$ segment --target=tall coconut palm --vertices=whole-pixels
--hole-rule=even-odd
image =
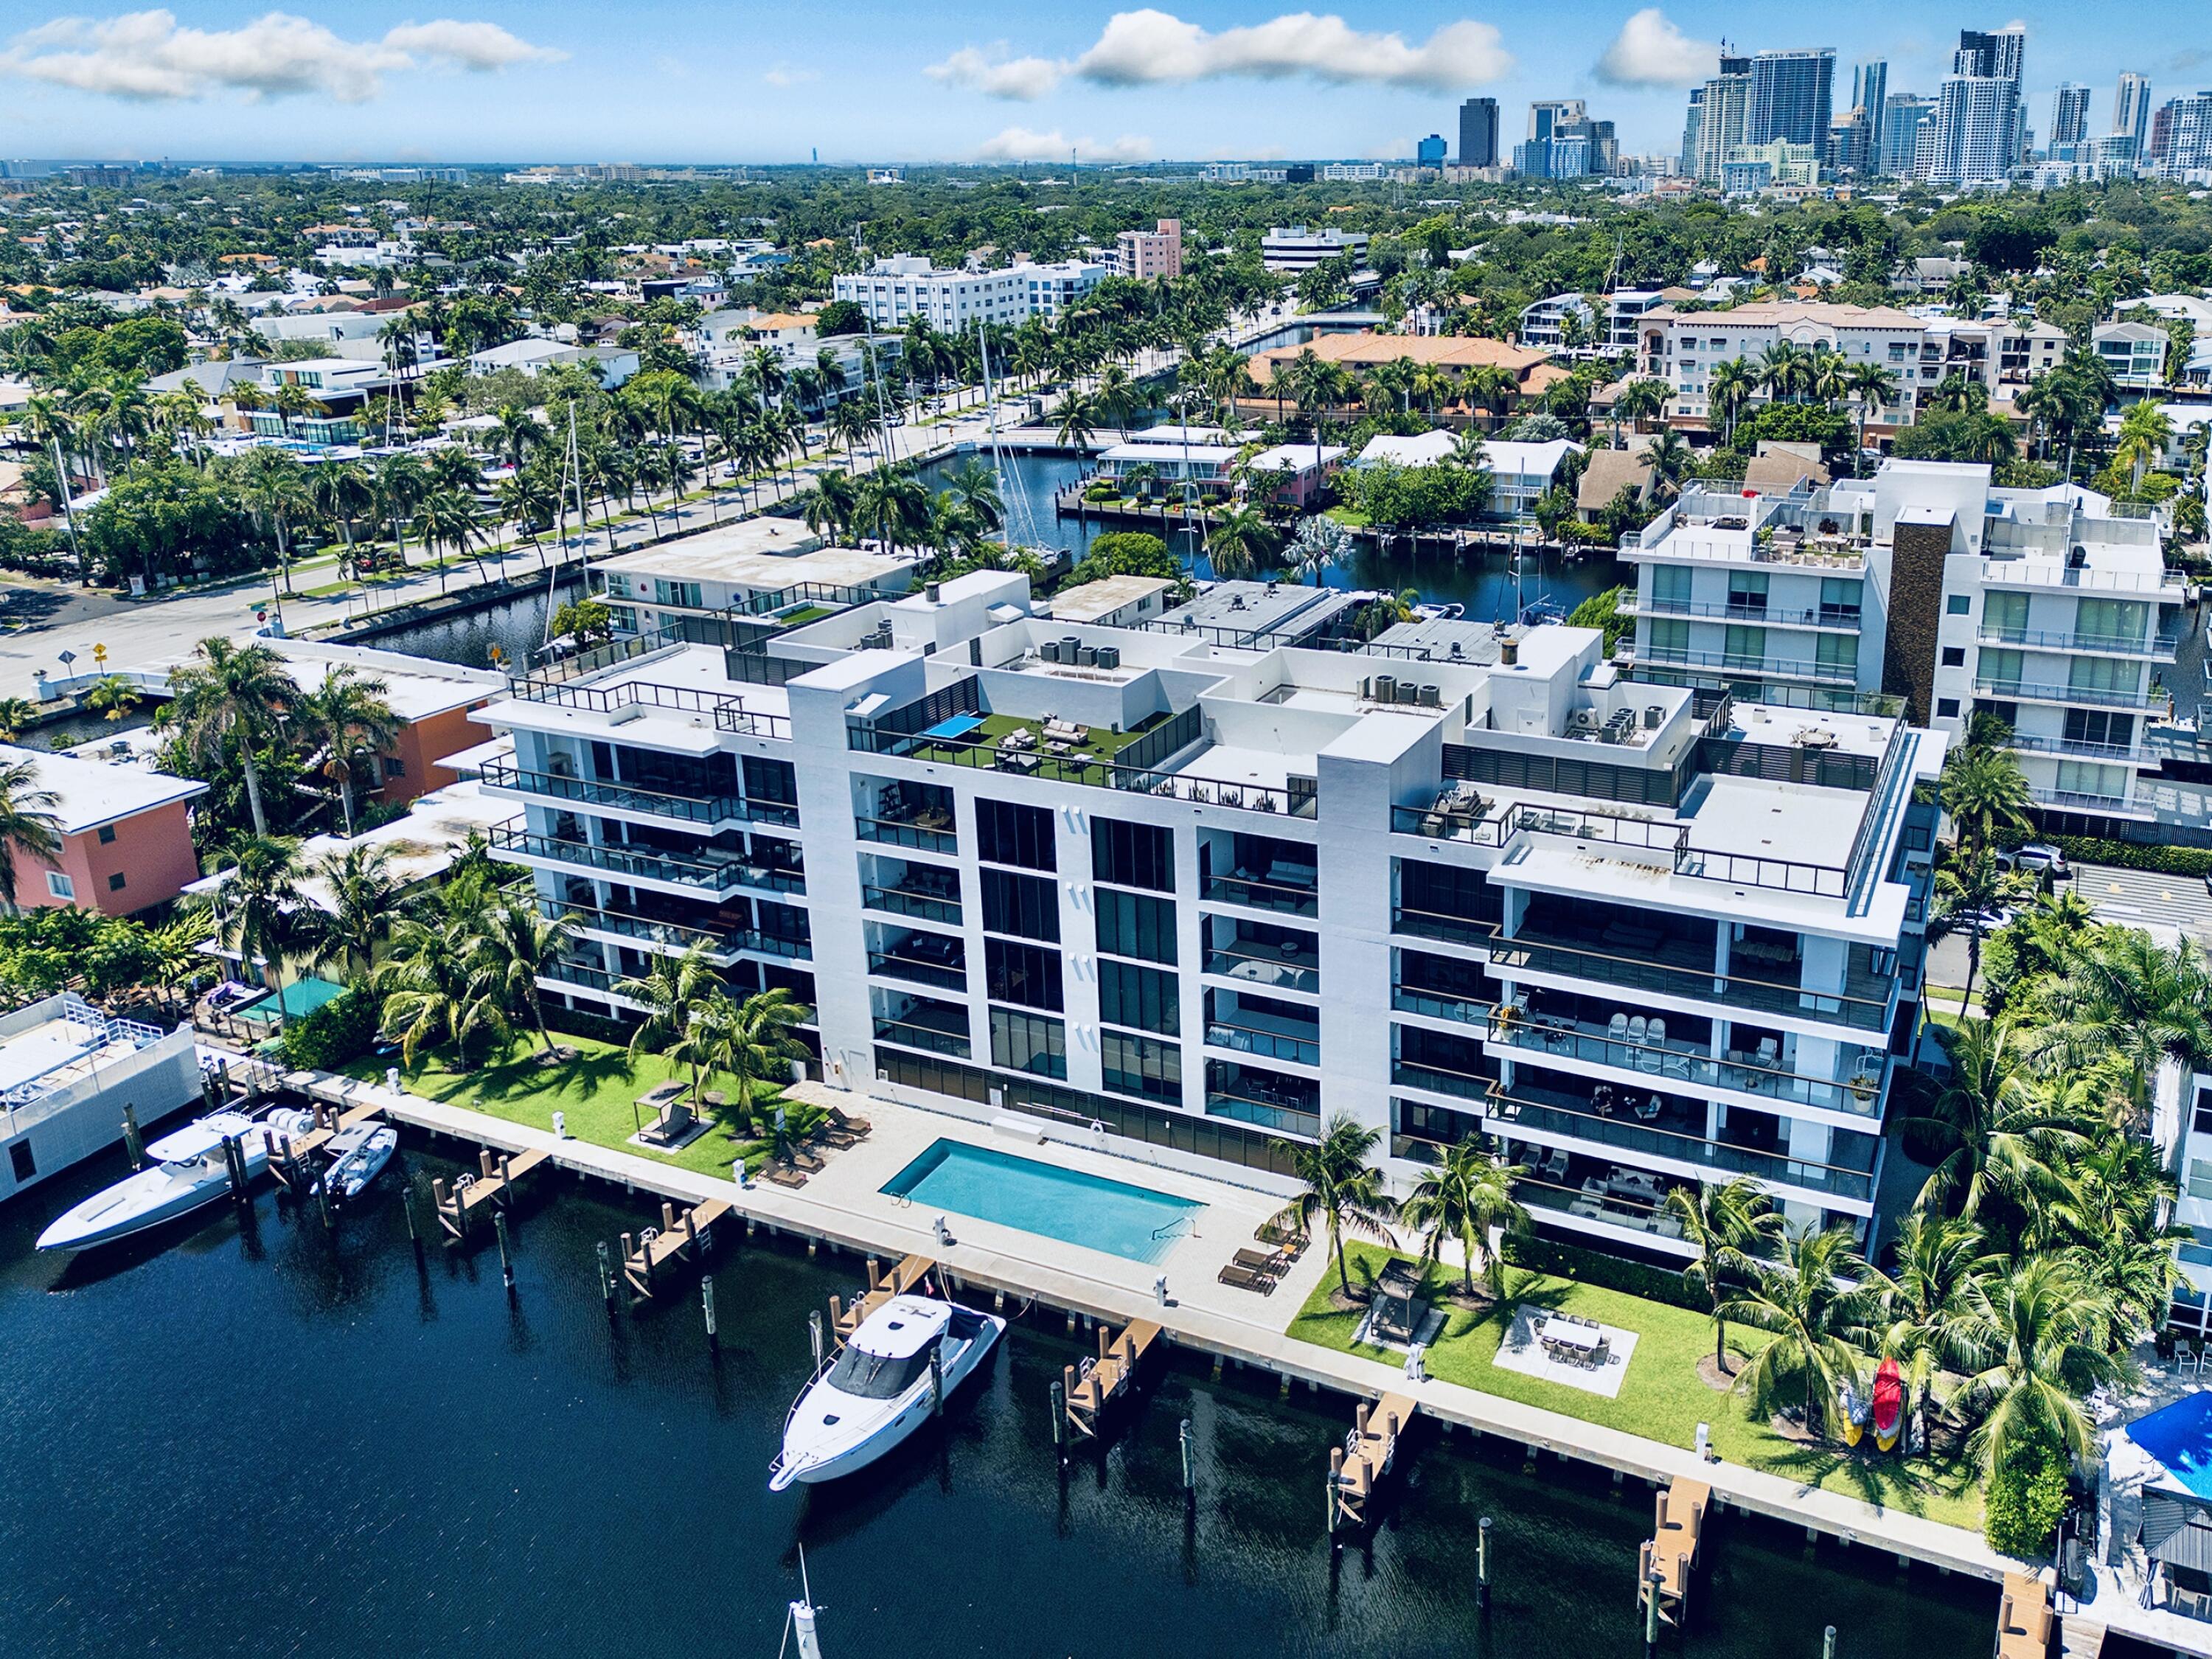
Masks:
[[[1893,404],[1897,397],[1898,383],[1896,376],[1886,368],[1871,362],[1863,362],[1851,366],[1844,374],[1844,392],[1853,403],[1856,429],[1856,452],[1855,461],[1863,457],[1865,447],[1865,429],[1869,411]]]
[[[58,863],[63,849],[62,820],[53,810],[61,804],[58,793],[39,787],[37,764],[27,760],[0,762],[0,898],[11,911],[17,906],[19,876],[15,857],[19,851],[31,858],[51,864]]]
[[[2174,1060],[2192,1069],[2212,1069],[2212,975],[2200,947],[2185,937],[2168,948],[2139,928],[2108,929],[2071,964],[2070,972],[2051,990],[2052,1012],[2058,1016],[2059,1035],[2070,1041],[2076,1056],[2109,1055],[2119,1061],[2139,1115],[2147,1109],[2151,1085],[2163,1063]]]
[[[726,995],[715,967],[702,947],[695,945],[680,957],[656,956],[647,975],[620,979],[612,986],[615,994],[640,1005],[646,1012],[629,1045],[631,1055],[656,1048],[690,1072],[692,1101],[703,1104],[702,1089],[704,1071],[714,1063],[714,1035],[711,1022],[702,1019],[713,999]]]
[[[411,521],[430,489],[428,477],[417,455],[403,452],[386,457],[378,464],[373,480],[378,514],[390,524],[403,566],[405,562],[407,525]]]
[[[1947,1082],[1924,1113],[1905,1117],[1899,1126],[1945,1148],[1913,1206],[1923,1212],[1954,1206],[1957,1214],[1972,1220],[1994,1195],[2028,1215],[2064,1188],[2063,1159],[2087,1144],[2085,1127],[2073,1101],[2039,1088],[2017,1052],[2010,1019],[1971,1020],[1936,1034],[1952,1065]]]
[[[1665,1207],[1680,1225],[1682,1241],[1697,1251],[1697,1258],[1684,1269],[1685,1284],[1710,1300],[1715,1328],[1715,1364],[1725,1374],[1727,1368],[1725,1307],[1731,1283],[1748,1278],[1757,1270],[1753,1256],[1778,1238],[1783,1222],[1755,1182],[1739,1176],[1725,1183],[1673,1187],[1666,1194]]]
[[[1958,824],[1975,855],[1980,855],[2000,830],[2028,827],[2027,807],[2031,799],[2026,778],[2010,750],[1968,746],[1956,750],[1947,759],[1940,783],[1941,804]]]
[[[1439,1262],[1445,1241],[1455,1241],[1462,1247],[1463,1286],[1472,1294],[1476,1256],[1482,1258],[1486,1279],[1494,1297],[1504,1295],[1503,1249],[1492,1249],[1488,1242],[1493,1229],[1509,1235],[1526,1231],[1530,1221],[1527,1212],[1513,1196],[1514,1184],[1528,1174],[1527,1166],[1505,1164],[1471,1139],[1445,1148],[1443,1162],[1422,1176],[1400,1212],[1405,1223],[1424,1237],[1424,1263]]]
[[[734,1085],[741,1122],[750,1122],[756,1118],[755,1105],[763,1088],[772,1091],[790,1076],[790,1064],[807,1052],[793,1033],[793,1028],[806,1021],[811,1012],[786,988],[778,986],[748,996],[740,1003],[726,997],[716,999],[705,1017],[712,1069],[728,1076]]]
[[[1072,387],[1051,414],[1054,421],[1056,435],[1062,445],[1081,451],[1087,451],[1103,418],[1092,395]]]
[[[851,535],[858,517],[858,488],[849,474],[834,466],[821,472],[804,500],[803,518],[809,528],[840,542]]]
[[[2014,897],[2027,878],[1998,866],[1994,854],[1985,849],[1972,856],[1955,856],[1936,872],[1936,902],[1929,914],[1927,931],[1929,943],[1964,932],[1968,943],[1968,972],[1961,999],[1961,1007],[1971,1006],[1975,980],[1981,965],[1983,947],[1991,910]]]
[[[456,489],[434,489],[420,504],[417,520],[422,535],[434,556],[439,549],[448,549],[455,555],[474,555],[481,575],[489,576],[483,569],[480,549],[483,538],[481,518],[472,499]],[[445,561],[438,562],[441,592],[445,586]]]
[[[1724,423],[1723,445],[1731,448],[1737,419],[1759,385],[1759,376],[1745,360],[1738,358],[1727,360],[1713,366],[1708,377],[1707,393],[1710,406],[1722,414]]]
[[[316,943],[307,917],[309,908],[298,892],[301,874],[301,842],[297,837],[258,835],[239,837],[216,856],[215,869],[231,872],[216,894],[216,941],[238,955],[242,973],[252,973],[258,957],[273,985],[281,987],[286,957]]]
[[[378,951],[390,936],[403,886],[390,867],[393,855],[388,848],[364,845],[325,854],[311,872],[330,891],[332,908],[319,939],[319,963],[334,963],[359,975],[367,975],[374,968]]]
[[[568,917],[545,916],[532,896],[510,893],[487,909],[476,934],[469,967],[477,992],[505,1009],[524,1012],[550,1054],[554,1047],[544,1021],[538,978],[550,973],[574,935],[574,922]]]
[[[1925,1445],[1929,1407],[1937,1375],[1960,1356],[1960,1324],[1966,1313],[1976,1279],[2002,1267],[2002,1257],[1990,1253],[1982,1229],[1968,1220],[1914,1212],[1902,1217],[1897,1224],[1892,1265],[1887,1272],[1870,1269],[1864,1283],[1872,1297],[1867,1328],[1860,1335],[1878,1358],[1897,1360],[1911,1398],[1917,1426],[1914,1443]]]
[[[261,793],[258,754],[279,736],[279,722],[297,700],[297,691],[283,658],[268,645],[239,646],[222,637],[210,637],[197,646],[191,660],[170,671],[171,699],[156,715],[156,726],[176,731],[187,749],[211,769],[229,764],[228,750],[234,746],[244,776],[251,818],[256,836],[266,836],[269,829]]]
[[[1272,557],[1282,541],[1279,534],[1257,508],[1247,504],[1229,509],[1208,532],[1206,545],[1217,577],[1232,580],[1249,576]]]
[[[449,1042],[460,1048],[478,1035],[495,1036],[507,1029],[504,1006],[485,996],[471,967],[474,937],[466,921],[449,917],[406,918],[394,923],[387,954],[372,975],[372,982],[382,998],[381,1029],[385,1036],[399,1039],[404,1063],[410,1065],[421,1049]]]
[[[265,446],[251,452],[247,459],[244,493],[246,504],[256,517],[270,526],[276,538],[286,591],[292,591],[290,529],[309,507],[301,463],[289,451]]]
[[[1388,1243],[1391,1237],[1389,1224],[1398,1208],[1383,1186],[1381,1173],[1367,1161],[1380,1140],[1380,1132],[1343,1113],[1330,1118],[1315,1143],[1281,1144],[1289,1155],[1292,1176],[1300,1184],[1300,1191],[1285,1209],[1304,1231],[1317,1215],[1326,1223],[1329,1248],[1338,1265],[1340,1287],[1349,1292],[1348,1270],[1341,1236],[1347,1228]]]
[[[2124,1355],[2107,1352],[2097,1342],[2102,1315],[2069,1265],[2054,1256],[2038,1256],[2018,1262],[2008,1273],[1978,1280],[1957,1330],[1962,1354],[1973,1368],[1956,1401],[1981,1417],[1967,1446],[1984,1468],[1994,1468],[2034,1446],[2050,1447],[2078,1460],[2093,1455],[2096,1433],[2081,1401],[2096,1386],[2127,1381],[2132,1369]]]
[[[2114,459],[2130,468],[2130,492],[2139,491],[2144,471],[2162,454],[2172,434],[2172,422],[2157,404],[2145,401],[2130,405],[2121,419]]]
[[[1866,1271],[1848,1228],[1839,1225],[1821,1231],[1808,1229],[1788,1240],[1782,1261],[1760,1272],[1751,1285],[1727,1299],[1725,1315],[1771,1337],[1752,1357],[1737,1380],[1758,1412],[1767,1413],[1794,1404],[1809,1431],[1823,1432],[1828,1405],[1844,1384],[1856,1381],[1860,1357],[1844,1334],[1862,1321],[1869,1294],[1859,1285]]]
[[[321,684],[299,696],[292,707],[296,739],[336,791],[346,837],[354,836],[354,789],[356,778],[364,763],[373,767],[378,757],[390,751],[404,727],[404,722],[384,699],[388,687],[381,679],[363,678],[353,665],[326,667]]]

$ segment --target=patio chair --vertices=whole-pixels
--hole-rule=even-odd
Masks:
[[[1218,1276],[1218,1281],[1233,1287],[1251,1291],[1264,1296],[1272,1294],[1275,1282],[1271,1275],[1232,1263],[1223,1266]]]
[[[1663,1046],[1666,1039],[1666,1026],[1663,1018],[1654,1017],[1648,1022],[1646,1036],[1648,1042],[1655,1048]]]
[[[1236,1265],[1260,1273],[1275,1274],[1285,1271],[1290,1263],[1280,1251],[1266,1252],[1241,1248],[1236,1251],[1233,1260]]]
[[[849,1115],[838,1107],[832,1105],[827,1109],[827,1120],[836,1128],[858,1139],[864,1139],[872,1132],[872,1125],[868,1120]]]
[[[1617,1012],[1612,1016],[1607,1026],[1607,1036],[1613,1041],[1618,1042],[1626,1040],[1629,1029],[1629,1017],[1624,1012]]]
[[[767,1180],[780,1186],[795,1189],[805,1185],[810,1177],[807,1174],[773,1160],[763,1165],[763,1173]]]
[[[663,1146],[672,1145],[689,1136],[699,1121],[689,1101],[679,1097],[668,1101],[654,1121],[640,1132],[639,1139],[649,1144]]]
[[[1641,1044],[1646,1040],[1648,1024],[1644,1017],[1636,1016],[1630,1019],[1628,1026],[1628,1039],[1632,1043]]]

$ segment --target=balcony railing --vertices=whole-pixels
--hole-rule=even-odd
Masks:
[[[2172,659],[2176,641],[2156,635],[2117,635],[1989,626],[1985,622],[1978,633],[1978,641],[1984,645],[2167,659]]]
[[[961,904],[955,899],[948,899],[931,893],[871,885],[863,887],[863,903],[865,908],[955,927],[962,925],[963,915]]]
[[[963,968],[908,957],[882,951],[871,951],[867,957],[869,973],[963,993],[967,984]]]
[[[1392,1074],[1394,1084],[1477,1101],[1487,1101],[1498,1086],[1498,1079],[1401,1058],[1395,1058]]]
[[[1393,989],[1392,1006],[1395,1010],[1434,1018],[1449,1020],[1486,1028],[1495,1006],[1493,1000],[1456,996],[1418,988],[1398,987]]]
[[[1206,900],[1312,917],[1317,915],[1318,899],[1316,890],[1311,887],[1269,882],[1233,875],[1220,875],[1211,878],[1203,894]]]
[[[1393,908],[1393,933],[1480,949],[1488,949],[1498,937],[1502,926],[1501,921],[1436,913],[1398,905]]]
[[[1890,1000],[1669,964],[1522,938],[1499,939],[1489,945],[1493,969],[1504,976],[1536,973],[1645,990],[1685,1000],[1753,1008],[1820,1023],[1879,1031],[1889,1024]]]
[[[675,714],[706,716],[720,730],[789,740],[790,733],[788,717],[746,710],[740,696],[635,681],[609,687],[573,684],[553,684],[543,678],[510,682],[511,694],[519,699],[593,714],[612,714],[639,708],[656,708]]]
[[[1312,1066],[1319,1064],[1318,1036],[1306,1037],[1270,1030],[1233,1024],[1217,1018],[1207,1021],[1204,1041],[1211,1047]]]
[[[2114,744],[2049,735],[2029,735],[2014,732],[2004,739],[2004,747],[2032,753],[2051,753],[2121,763],[2143,762],[2150,758],[2149,751],[2134,744]]]
[[[1565,1058],[1652,1078],[1658,1086],[1680,1085],[1732,1091],[1863,1116],[1872,1115],[1879,1102],[1883,1067],[1881,1055],[1869,1055],[1846,1067],[1839,1063],[1837,1078],[1821,1079],[1761,1064],[1739,1055],[1719,1059],[1691,1045],[1635,1040],[1524,1013],[1512,1018],[1492,1016],[1486,1030],[1489,1042],[1547,1057]]]
[[[1769,1184],[1790,1187],[1860,1202],[1872,1200],[1872,1172],[1790,1158],[1787,1154],[1686,1134],[1636,1121],[1632,1116],[1606,1116],[1583,1109],[1582,1101],[1517,1083],[1512,1090],[1498,1089],[1489,1115],[1518,1128],[1548,1133],[1713,1170],[1748,1176]]]
[[[2027,793],[2036,804],[2063,809],[2106,813],[2127,812],[2130,810],[2130,799],[2125,796],[2110,796],[2063,790],[2031,787]]]
[[[568,919],[577,928],[614,934],[678,950],[699,946],[711,952],[728,951],[727,936],[714,930],[540,897],[538,908],[549,920]]]
[[[696,823],[760,822],[789,826],[797,824],[797,809],[779,804],[762,803],[773,811],[758,811],[739,796],[693,797],[522,769],[506,763],[486,763],[479,775],[486,786],[551,800],[605,806]]]
[[[1639,645],[1636,659],[1647,664],[1711,669],[1750,677],[1808,681],[1820,684],[1850,686],[1856,684],[1856,664],[1829,664],[1769,659],[1766,656]]]
[[[1759,606],[1732,603],[1697,602],[1656,598],[1647,600],[1632,593],[1625,595],[1618,608],[1621,615],[1644,615],[1706,618],[1747,625],[1793,627],[1856,631],[1863,627],[1863,611],[1839,607],[1790,608],[1770,605]]]
[[[720,897],[751,887],[795,895],[805,893],[804,872],[746,863],[740,860],[695,860],[633,848],[604,846],[550,836],[507,826],[495,826],[489,834],[489,845],[496,850],[689,888]]]
[[[1973,685],[1978,695],[2008,701],[2033,701],[2144,709],[2164,707],[2169,699],[2164,691],[2091,687],[2019,681],[2005,681],[1978,677]]]
[[[873,1020],[873,1034],[878,1040],[894,1042],[905,1046],[963,1058],[969,1057],[970,1045],[968,1036],[935,1028],[879,1016]]]
[[[926,828],[912,822],[855,817],[855,830],[858,840],[946,855],[957,854],[957,836],[953,828]]]
[[[1208,1115],[1224,1118],[1306,1139],[1319,1139],[1321,1127],[1319,1112],[1256,1099],[1216,1088],[1209,1088],[1205,1094],[1205,1109]]]
[[[538,977],[594,991],[602,995],[610,995],[617,977],[602,969],[561,960],[546,963]]]
[[[1206,952],[1202,972],[1275,991],[1289,991],[1317,995],[1320,980],[1318,964],[1298,957],[1286,957],[1263,949],[1216,948]]]

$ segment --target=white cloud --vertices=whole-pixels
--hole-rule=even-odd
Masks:
[[[1151,138],[1127,134],[1106,144],[1089,137],[1071,139],[1058,129],[1044,133],[1014,125],[1006,128],[977,148],[978,159],[1004,161],[1054,161],[1066,159],[1072,151],[1082,161],[1100,162],[1148,161],[1157,153]]]
[[[979,91],[993,96],[1033,101],[1054,90],[1068,70],[1064,63],[1037,57],[1009,58],[1002,44],[988,52],[972,47],[964,47],[924,70],[930,77],[963,89]]]
[[[377,40],[350,41],[309,19],[273,11],[234,29],[210,31],[181,27],[171,11],[155,9],[105,19],[60,18],[19,34],[0,55],[0,76],[13,76],[98,94],[139,100],[177,100],[235,93],[249,99],[313,93],[347,104],[375,98],[387,73],[424,68],[487,71],[520,64],[558,61],[568,54],[528,43],[494,23],[445,19],[399,24]]]
[[[1596,64],[1595,73],[1600,81],[1616,86],[1683,88],[1701,82],[1717,74],[1720,49],[1717,44],[1689,39],[1656,7],[1649,7],[1632,15]]]
[[[819,81],[819,73],[814,70],[795,67],[784,64],[778,64],[763,73],[761,79],[769,85],[781,88],[787,88]]]
[[[1395,33],[1356,31],[1339,15],[1289,13],[1266,22],[1213,32],[1156,9],[1115,13],[1091,46],[1073,60],[1009,56],[1003,45],[989,52],[966,46],[925,72],[947,84],[1011,99],[1034,100],[1047,95],[1071,75],[1110,87],[1181,84],[1226,76],[1267,78],[1306,77],[1335,84],[1370,83],[1443,91],[1501,80],[1516,67],[1495,27],[1468,19],[1444,25],[1418,46]]]

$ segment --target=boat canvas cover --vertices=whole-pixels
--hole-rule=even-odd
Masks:
[[[891,1300],[869,1317],[848,1339],[849,1345],[877,1357],[903,1359],[919,1352],[945,1328],[948,1311],[943,1304],[908,1297],[898,1297]]]

